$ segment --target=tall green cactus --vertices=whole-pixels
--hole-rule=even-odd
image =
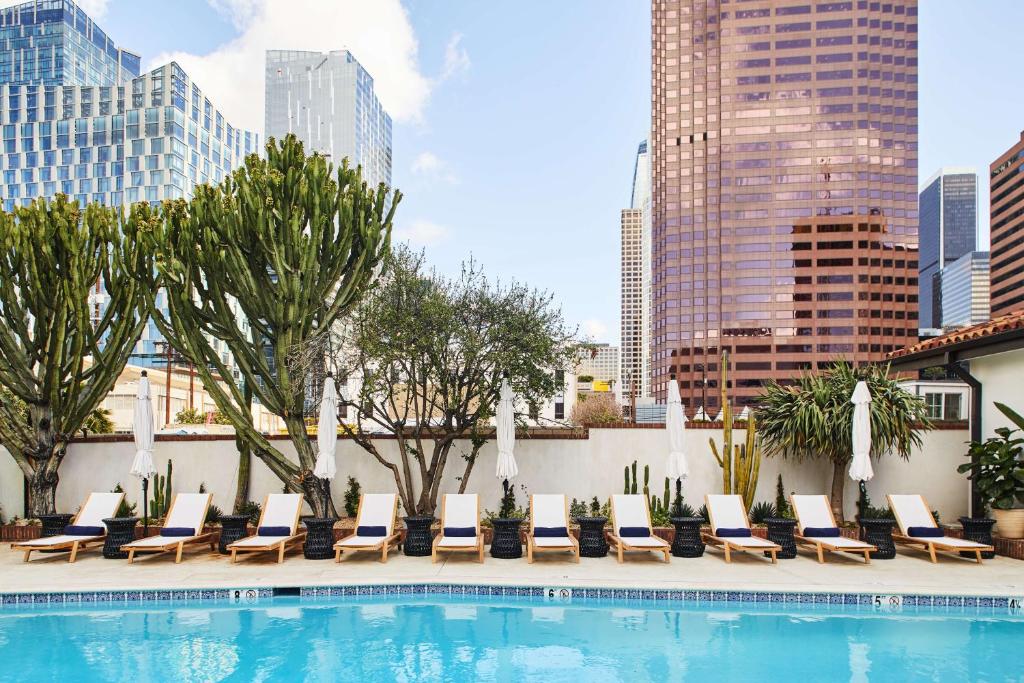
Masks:
[[[167,219],[151,240],[157,253],[157,270],[167,281],[168,317],[156,311],[153,316],[161,332],[192,362],[219,409],[235,427],[236,433],[292,492],[304,493],[316,516],[333,513],[328,483],[312,475],[316,454],[303,417],[307,379],[290,355],[309,346],[347,316],[378,278],[381,263],[389,249],[392,220],[402,195],[383,186],[367,186],[360,167],[350,168],[347,158],[336,168],[319,154],[306,155],[301,142],[291,134],[282,141],[268,140],[265,160],[253,155],[220,186],[198,186],[191,201],[168,202]],[[245,388],[251,388],[255,400],[283,420],[298,457],[296,464],[255,428]],[[237,373],[229,370],[212,342],[221,339],[236,359]]]
[[[150,251],[140,245],[139,234],[148,234],[157,222],[156,210],[144,203],[134,205],[128,212],[95,204],[82,206],[60,194],[0,213],[0,390],[0,442],[10,453],[27,481],[29,493],[27,518],[54,512],[58,472],[70,439],[109,392],[126,363],[148,320],[148,291],[157,287]],[[99,289],[106,294],[102,306],[91,298]]]
[[[168,514],[172,497],[172,486],[171,482],[172,474],[172,461],[168,459],[167,468],[167,473],[163,476],[155,474],[153,478],[153,493],[150,505],[151,513],[157,517],[164,517]]]
[[[740,495],[747,509],[752,505],[757,486],[761,456],[761,447],[757,438],[755,415],[751,414],[746,427],[746,436],[743,444],[734,444],[732,409],[728,399],[728,351],[723,351],[721,359],[720,376],[721,405],[724,414],[723,429],[723,445],[720,451],[713,438],[709,439],[712,452],[722,470],[723,486],[723,493]]]

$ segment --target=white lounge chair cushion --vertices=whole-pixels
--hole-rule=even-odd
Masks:
[[[92,492],[83,507],[72,523],[77,526],[90,526],[105,527],[102,519],[114,517],[124,493]]]
[[[662,539],[654,536],[649,536],[647,537],[619,537],[624,544],[633,547],[662,547],[668,545],[668,543]]]
[[[616,494],[611,497],[614,520],[616,526],[615,533],[621,527],[634,527],[651,528],[645,497],[639,494]]]
[[[838,548],[847,549],[867,549],[873,547],[868,544],[857,540],[841,536],[837,537],[805,537],[804,538],[813,542],[818,542]]]
[[[259,524],[262,527],[288,527],[294,535],[298,522],[298,515],[302,502],[302,496],[298,494],[270,494],[267,499],[266,507],[263,511]]]
[[[475,537],[443,537],[439,543],[439,547],[472,547],[477,545],[479,540],[479,536]]]
[[[567,528],[569,524],[566,513],[566,497],[561,494],[533,494],[532,501],[533,527]]]
[[[361,546],[373,546],[381,543],[385,541],[387,537],[373,537],[352,535],[339,541],[334,545],[343,547],[347,546],[357,547]]]
[[[16,541],[11,545],[23,546],[43,547],[73,543],[75,541],[92,541],[104,539],[104,535],[96,536],[60,535],[26,541]]]
[[[212,495],[208,493],[180,493],[175,496],[170,513],[163,526],[171,528],[188,528],[195,529],[196,533],[191,536],[185,537],[156,536],[137,540],[122,547],[140,548],[157,547],[184,542],[189,542],[203,533],[206,511]]]
[[[386,530],[385,536],[390,536],[394,531],[396,503],[396,494],[364,494],[358,513],[358,526],[384,526]]]
[[[800,533],[807,527],[818,528],[829,528],[836,527],[827,496],[821,495],[792,495],[792,502],[798,521]]]
[[[478,500],[478,494],[445,494],[443,504],[443,510],[442,527],[459,528],[467,528],[471,527],[479,529]]]
[[[538,547],[572,547],[573,545],[571,540],[567,537],[534,537],[533,540],[534,545]]]
[[[916,494],[890,494],[888,498],[901,530],[907,536],[909,527],[923,527],[936,528],[937,524],[921,496]]]
[[[707,506],[713,531],[720,528],[750,528],[743,506],[742,500],[739,495],[712,494],[707,496]]]
[[[946,536],[940,538],[924,537],[911,537],[916,542],[927,544],[933,544],[950,546],[968,549],[987,548],[989,546],[969,540]]]
[[[288,540],[291,536],[250,536],[230,544],[229,548],[232,547],[256,547],[273,546]]]
[[[753,536],[749,537],[725,537],[720,539],[727,542],[730,545],[736,547],[752,548],[775,547],[776,544],[768,540]]]

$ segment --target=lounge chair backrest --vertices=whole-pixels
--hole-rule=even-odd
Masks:
[[[103,519],[114,517],[125,493],[97,492],[90,493],[75,519],[74,524],[78,526],[85,526],[104,527]]]
[[[568,528],[569,524],[566,511],[566,497],[561,494],[533,494],[531,498],[532,511],[531,518],[531,529],[538,527],[555,528]]]
[[[293,536],[297,528],[302,501],[302,496],[298,494],[268,494],[260,519],[259,527],[289,527]]]
[[[612,508],[615,532],[624,527],[634,527],[651,528],[651,524],[648,510],[646,497],[640,494],[614,494],[612,498]]]
[[[888,497],[890,506],[903,533],[907,535],[909,527],[938,527],[922,496],[915,494],[890,494]]]
[[[396,514],[397,494],[363,494],[356,521],[357,526],[384,526],[386,530],[386,536],[393,534]]]
[[[173,499],[164,527],[189,528],[195,529],[197,534],[202,532],[208,508],[212,494],[206,493],[177,493]]]
[[[712,529],[725,528],[749,528],[749,521],[740,495],[710,494],[706,496],[706,504]]]
[[[442,520],[443,527],[462,528],[475,527],[478,535],[480,522],[479,515],[478,494],[446,494],[443,499]]]
[[[815,528],[831,528],[837,526],[827,497],[823,495],[792,495],[792,501],[800,531],[808,527]]]

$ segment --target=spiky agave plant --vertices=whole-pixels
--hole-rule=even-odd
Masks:
[[[843,520],[843,493],[846,471],[852,458],[852,425],[854,405],[849,401],[858,380],[867,382],[872,398],[870,406],[872,447],[872,456],[892,452],[907,460],[912,450],[921,444],[920,432],[932,428],[923,399],[901,388],[887,365],[868,365],[855,368],[845,361],[837,361],[824,372],[803,374],[792,386],[770,381],[759,399],[760,405],[756,413],[765,453],[798,460],[826,458],[833,463],[831,502],[836,519]]]

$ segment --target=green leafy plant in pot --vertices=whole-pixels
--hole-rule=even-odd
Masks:
[[[989,507],[996,522],[996,529],[1000,535],[1009,538],[1024,538],[1024,432],[1024,417],[1002,403],[994,404],[1018,429],[1002,427],[995,430],[997,436],[991,437],[985,441],[971,443],[967,456],[972,460],[958,467],[960,473],[970,473],[969,477],[974,483],[975,489]]]

